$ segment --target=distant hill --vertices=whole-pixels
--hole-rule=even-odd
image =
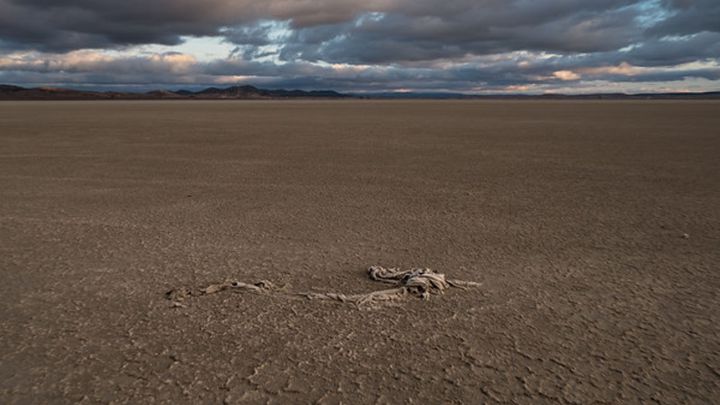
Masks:
[[[637,94],[607,93],[574,95],[558,94],[527,95],[509,94],[483,95],[443,92],[395,92],[352,94],[345,94],[330,90],[308,91],[301,90],[263,89],[248,85],[223,88],[211,87],[199,91],[183,90],[172,91],[166,90],[155,90],[147,92],[106,92],[44,87],[32,88],[0,84],[0,100],[175,100],[192,99],[211,100],[215,99],[242,100],[285,99],[339,99],[348,98],[371,99],[508,99],[575,100],[672,99],[720,99],[720,92],[686,93],[655,93]]]
[[[183,99],[266,99],[347,98],[352,96],[330,90],[314,91],[292,90],[274,90],[262,89],[251,86],[234,86],[226,88],[219,88],[211,87],[199,91],[181,90],[177,91],[157,90],[142,93],[126,92],[108,92],[88,91],[58,88],[27,88],[11,85],[0,85],[0,100],[111,100],[115,99],[138,100]]]
[[[389,92],[357,94],[358,98],[373,99],[431,99],[444,100],[449,99],[462,100],[483,99],[500,100],[504,99],[511,100],[529,100],[533,99],[546,100],[618,100],[627,99],[631,100],[636,99],[720,99],[720,91],[718,92],[678,93],[650,93],[636,94],[614,93],[570,94],[551,93],[536,95],[514,94],[472,94],[440,92]]]
[[[77,100],[86,99],[111,98],[109,93],[100,93],[67,89],[53,88],[26,88],[10,85],[0,85],[0,100],[36,100],[59,99]]]
[[[244,99],[259,99],[270,98],[274,99],[281,98],[345,98],[351,96],[334,91],[329,90],[317,91],[289,90],[270,90],[257,88],[249,85],[243,86],[234,86],[226,88],[218,88],[212,87],[196,92],[192,92],[185,90],[178,91],[177,93],[192,98],[197,98]]]

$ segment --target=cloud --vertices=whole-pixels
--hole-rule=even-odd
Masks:
[[[278,86],[366,91],[404,88],[470,91],[533,91],[562,88],[591,88],[594,83],[677,83],[691,81],[717,86],[720,49],[720,2],[713,0],[455,0],[444,2],[432,0],[191,0],[0,0],[0,82],[72,84],[202,85],[244,82]],[[208,37],[221,39],[234,51],[208,59],[182,46],[186,38]]]
[[[411,8],[405,12],[365,13],[353,20],[332,26],[309,27],[296,30],[284,40],[281,56],[284,60],[300,59],[352,63],[383,63],[410,62],[523,50],[542,50],[548,52],[594,52],[618,49],[633,43],[641,37],[641,29],[633,23],[638,11],[625,6],[632,2],[607,0],[603,1],[588,1],[570,8],[567,1],[539,1],[531,3],[517,1],[503,2],[490,1],[467,2],[467,7],[442,14],[429,8],[425,9]]]
[[[549,89],[562,88],[582,82],[607,81],[619,83],[672,82],[694,79],[720,80],[720,66],[716,63],[694,63],[673,67],[640,67],[625,62],[615,65],[598,66],[580,64],[574,58],[550,57],[524,52],[479,57],[459,63],[446,64],[442,68],[344,64],[319,64],[302,61],[280,64],[269,61],[260,62],[238,58],[201,61],[191,55],[176,53],[161,53],[138,55],[85,50],[61,54],[38,54],[34,52],[17,52],[0,58],[0,81],[24,84],[62,84],[108,86],[116,84],[140,85],[149,88],[160,86],[173,88],[190,86],[240,84],[252,84],[276,87],[316,89],[332,88],[344,91],[374,91],[404,88],[424,90],[461,91],[494,91],[544,88]]]
[[[716,0],[666,0],[662,2],[671,15],[650,29],[650,33],[660,36],[667,35],[686,35],[704,32],[720,32],[720,3]]]
[[[553,76],[561,80],[566,81],[572,81],[579,80],[581,76],[578,74],[572,71],[568,70],[560,70],[562,71],[557,71],[553,72]]]
[[[53,51],[67,51],[88,48],[102,48],[154,43],[172,45],[180,43],[183,36],[199,36],[218,35],[223,28],[251,23],[260,19],[290,20],[295,28],[350,20],[356,14],[378,3],[377,8],[385,2],[334,0],[270,0],[261,2],[252,0],[152,0],[126,0],[121,2],[114,0],[0,0],[0,36],[8,47]]]
[[[391,51],[396,43],[427,44],[437,48],[439,44],[457,43],[475,50],[549,47],[564,50],[591,50],[624,44],[636,34],[628,21],[637,12],[628,7],[639,0],[534,0],[457,0],[440,4],[433,0],[269,0],[260,2],[252,0],[156,0],[152,1],[128,0],[121,2],[113,0],[0,0],[0,37],[9,47],[50,51],[66,51],[87,48],[102,48],[152,43],[172,45],[180,43],[183,36],[202,36],[227,34],[228,40],[246,43],[250,35],[256,43],[258,36],[251,27],[260,20],[287,21],[291,28],[300,31],[334,25],[333,39],[346,34],[351,45],[381,37],[394,40],[379,46]],[[374,14],[384,16],[379,20],[357,18]],[[315,33],[303,33],[296,38],[311,38]],[[339,53],[336,48],[327,53]]]

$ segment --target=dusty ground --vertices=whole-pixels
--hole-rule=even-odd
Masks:
[[[720,394],[720,102],[388,102],[0,102],[0,397],[3,403],[128,402],[247,403],[435,403],[439,402],[588,403],[709,403]],[[222,293],[188,300],[184,308],[171,308],[163,293],[177,286],[201,286],[230,278],[245,281],[268,279],[297,291],[367,292],[379,288],[363,275],[370,264],[431,267],[454,277],[485,283],[475,292],[454,291],[426,302],[415,300],[379,311],[362,311],[340,304],[249,294]]]

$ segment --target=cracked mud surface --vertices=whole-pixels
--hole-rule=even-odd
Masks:
[[[282,102],[48,102],[0,103],[0,397],[3,403],[129,402],[190,403],[632,403],[709,403],[720,396],[720,116],[717,102]],[[251,281],[266,279],[300,290],[368,292],[378,288],[363,272],[372,263],[390,266],[426,266],[458,278],[484,283],[473,293],[451,291],[429,301],[412,300],[378,311],[361,311],[337,303],[288,300],[257,294],[214,294],[173,309],[163,295],[169,288],[235,279]]]

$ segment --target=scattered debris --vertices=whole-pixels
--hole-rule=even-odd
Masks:
[[[368,276],[373,280],[388,283],[407,288],[410,293],[417,295],[424,299],[428,299],[431,293],[441,293],[450,287],[462,288],[475,287],[480,287],[480,283],[458,280],[447,280],[444,274],[435,272],[428,268],[417,268],[407,271],[400,271],[396,268],[386,269],[380,266],[371,266],[368,270]]]
[[[180,303],[186,299],[193,296],[208,295],[213,294],[230,289],[235,289],[256,292],[264,292],[277,289],[274,284],[265,280],[263,280],[253,284],[249,284],[237,281],[233,281],[217,284],[212,284],[204,288],[194,291],[186,287],[182,287],[168,291],[165,295],[167,299],[173,301],[173,303]]]
[[[243,282],[235,281],[225,283],[221,284],[217,284],[211,285],[202,290],[202,293],[206,295],[212,294],[229,289],[236,289],[245,290],[253,292],[264,292],[272,290],[276,288],[273,283],[266,280],[262,280],[258,282],[253,284],[248,284]]]
[[[407,290],[403,287],[399,288],[391,289],[362,294],[356,294],[326,293],[304,293],[299,295],[311,300],[330,300],[354,304],[359,307],[373,307],[385,304],[390,304],[406,297],[407,295]]]
[[[393,303],[411,296],[415,296],[424,300],[428,300],[432,294],[442,294],[451,287],[463,289],[479,287],[480,283],[468,281],[447,279],[444,274],[435,272],[428,268],[416,268],[406,271],[402,271],[396,268],[386,268],[379,266],[370,266],[367,271],[368,276],[371,280],[393,285],[394,288],[362,294],[324,293],[287,293],[279,290],[272,282],[264,280],[251,284],[237,281],[233,281],[217,284],[212,284],[195,292],[185,287],[174,289],[166,293],[166,298],[173,301],[173,307],[183,307],[182,301],[190,296],[209,295],[228,290],[235,290],[258,293],[272,293],[281,294],[287,297],[302,297],[312,300],[329,300],[353,304],[359,307],[374,307]]]
[[[189,297],[193,295],[191,290],[185,287],[182,287],[168,291],[165,295],[167,299],[176,302],[180,302]]]

